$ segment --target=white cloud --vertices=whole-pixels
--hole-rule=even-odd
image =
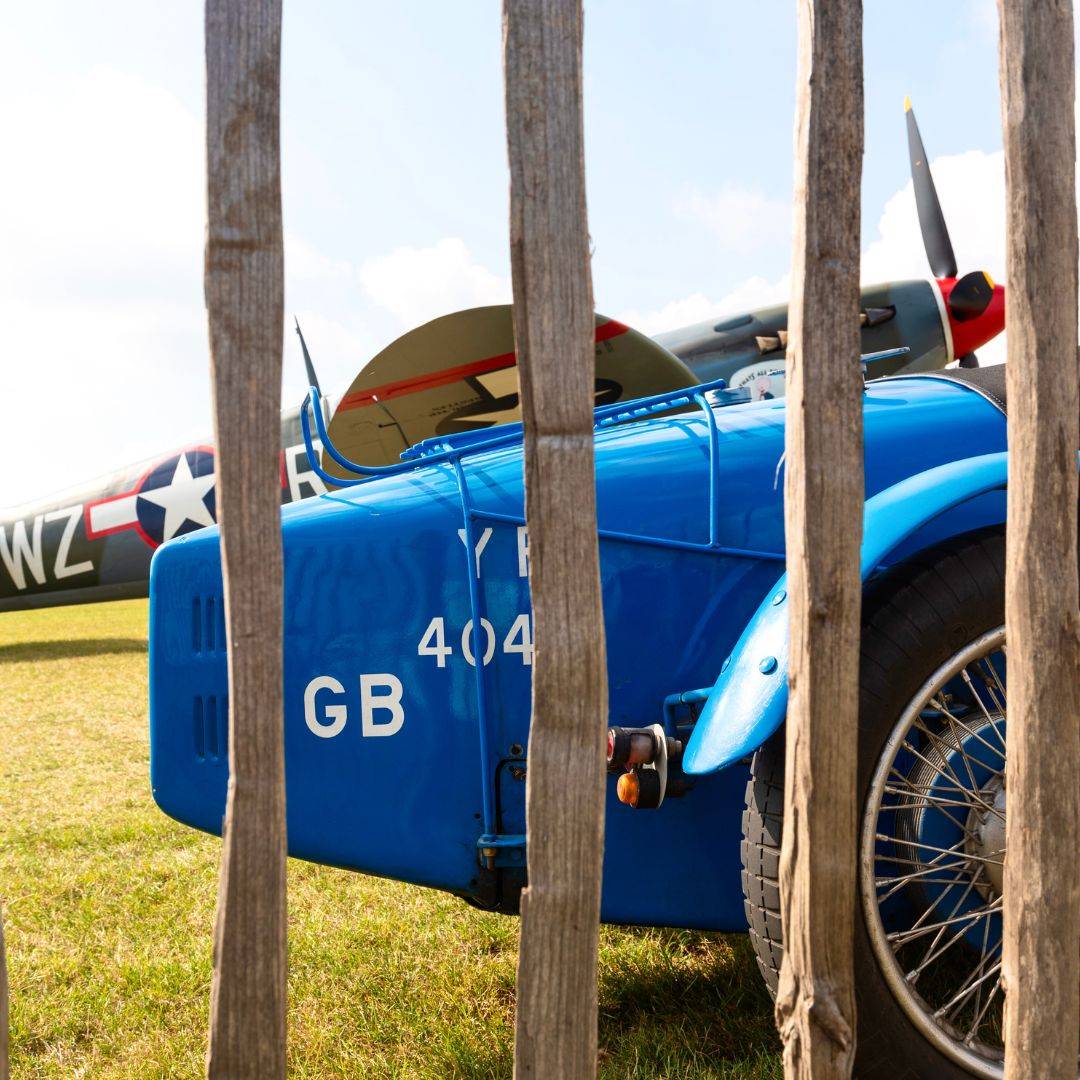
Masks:
[[[668,302],[659,308],[650,310],[626,309],[617,316],[618,320],[646,334],[654,335],[728,314],[787,301],[789,289],[789,276],[785,275],[776,281],[771,282],[761,277],[749,278],[730,292],[717,299],[711,299],[701,292]]]
[[[618,320],[645,334],[653,335],[684,326],[703,321],[713,316],[717,311],[717,304],[699,291],[688,296],[670,301],[659,308],[650,310],[628,309],[619,312],[617,316]]]
[[[290,284],[313,283],[321,285],[342,283],[350,287],[356,282],[356,269],[348,260],[330,258],[319,252],[301,236],[291,231],[286,231],[284,238],[285,270]]]
[[[773,247],[789,248],[791,240],[791,207],[787,200],[770,198],[759,190],[742,188],[728,185],[711,194],[706,194],[695,188],[687,189],[675,202],[675,214],[685,220],[701,223],[719,239],[721,249],[729,254],[752,255]]]
[[[205,174],[202,120],[175,96],[144,78],[102,66],[58,78],[33,56],[0,50],[10,64],[0,72],[5,108],[0,116],[0,138],[17,151],[0,174],[0,305],[5,355],[3,401],[28,405],[7,411],[0,448],[16,465],[0,477],[0,505],[20,503],[126,465],[211,430],[208,349],[202,278],[205,207]],[[286,236],[286,311],[299,315],[323,385],[329,392],[347,385],[368,360],[403,329],[453,309],[510,300],[510,284],[473,259],[463,239],[447,238],[428,248],[401,248],[358,266],[346,259],[329,257],[292,230]],[[305,380],[291,317],[286,320],[284,343],[284,402],[300,401]]]
[[[0,316],[4,329],[4,400],[34,405],[7,411],[1,447],[16,467],[4,471],[0,502],[26,500],[165,448],[194,427],[209,430],[208,350],[201,284],[204,206],[203,151],[199,121],[171,93],[134,76],[102,66],[57,79],[41,77],[30,62],[4,75],[5,102],[0,137],[17,151],[0,174]]]
[[[103,66],[47,86],[33,80],[23,94],[11,96],[5,109],[3,132],[5,144],[18,150],[0,174],[0,244],[20,257],[5,263],[5,288],[31,288],[48,280],[54,290],[78,288],[87,278],[107,281],[115,275],[145,274],[151,263],[153,270],[190,278],[200,273],[204,215],[204,150],[199,121],[172,94],[137,77]]]
[[[933,174],[961,274],[975,269],[986,269],[996,281],[1005,279],[1005,198],[1003,153],[976,151],[944,156],[932,161]],[[917,217],[911,181],[887,200],[872,236],[865,236],[860,279],[865,283],[911,278],[926,279],[930,274]],[[715,317],[788,301],[790,289],[789,274],[774,281],[752,276],[726,294],[712,300],[700,291],[671,301],[655,309],[622,311],[618,318],[651,335]],[[1004,361],[1004,334],[978,352],[983,364]],[[725,203],[733,211],[741,204],[737,197]],[[755,204],[751,198],[744,203],[749,212]],[[716,208],[725,201],[719,198],[710,205]],[[719,226],[722,216],[718,209],[714,218]],[[783,242],[790,249],[790,236]]]
[[[510,282],[474,260],[463,239],[447,237],[429,248],[400,247],[385,255],[366,260],[360,267],[359,278],[366,294],[375,302],[392,313],[404,327],[411,328],[440,315],[468,307],[511,302]]]
[[[1005,263],[1005,194],[1003,153],[974,150],[962,154],[941,156],[932,162],[931,168],[961,275],[975,269],[986,269],[995,280],[1004,279]],[[878,222],[876,234],[864,247],[862,263],[862,281],[867,282],[913,277],[924,278],[930,274],[918,224],[913,187],[910,181],[887,201]]]

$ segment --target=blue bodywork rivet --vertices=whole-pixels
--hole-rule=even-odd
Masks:
[[[786,598],[786,590],[780,590],[774,597],[772,601],[773,606],[777,606],[783,602]]]
[[[777,667],[777,661],[775,657],[771,656],[767,656],[760,661],[759,666],[761,673],[768,675],[775,671]]]

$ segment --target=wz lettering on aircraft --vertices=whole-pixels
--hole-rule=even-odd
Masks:
[[[150,560],[155,549],[166,541],[216,523],[213,447],[199,444],[175,450],[143,467],[116,475],[48,503],[16,510],[10,519],[0,521],[0,611],[146,595]],[[282,502],[291,502],[327,491],[325,485],[308,466],[302,442],[282,449],[280,456]]]

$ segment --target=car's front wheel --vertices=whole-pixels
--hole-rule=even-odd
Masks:
[[[1001,958],[1002,871],[1004,852],[1006,677],[1004,629],[1004,540],[997,533],[942,546],[889,574],[866,599],[860,671],[858,770],[859,828],[857,930],[855,948],[858,1051],[855,1074],[861,1077],[1003,1077]],[[777,878],[783,809],[783,731],[755,753],[743,826],[743,882],[751,934],[762,973],[775,994],[783,950]]]

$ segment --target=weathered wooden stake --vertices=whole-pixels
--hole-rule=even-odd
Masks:
[[[860,252],[860,186],[863,145],[862,0],[798,0],[799,53],[797,91],[794,245],[787,378],[785,521],[791,614],[790,699],[787,719],[785,805],[780,882],[785,951],[775,1015],[784,1044],[785,1076],[817,1079],[850,1076],[854,1053],[853,939],[856,887],[856,757],[861,590],[859,564],[863,497],[862,413],[858,323]]]
[[[8,1047],[9,1011],[7,971],[2,915],[2,908],[0,908],[0,1080],[9,1080],[9,1052]]]
[[[518,981],[515,1076],[567,1080],[595,1076],[597,1057],[597,950],[603,834],[607,686],[596,524],[593,433],[594,382],[593,307],[585,197],[582,98],[582,12],[580,0],[504,0],[504,51],[510,186],[514,323],[525,430],[526,511],[530,538],[530,574],[535,646],[526,798],[529,885],[523,895]]]
[[[228,633],[230,774],[218,902],[207,1073],[210,1078],[272,1078],[285,1076],[286,1026],[286,861],[282,683],[282,565],[278,460],[283,311],[283,270],[280,182],[279,105],[281,0],[206,0],[208,222],[205,287],[209,319],[215,420],[217,517],[222,526],[222,553]]]
[[[1080,444],[1080,396],[1077,359],[1077,226],[1075,160],[1073,11],[1070,0],[1002,0],[1000,69],[1007,189],[1007,369],[1009,469],[1006,582],[1006,628],[1008,648],[1007,796],[1003,963],[1007,1079],[1076,1080],[1080,1019],[1080,860],[1076,859],[1080,822],[1080,603],[1077,574],[1077,449]]]

